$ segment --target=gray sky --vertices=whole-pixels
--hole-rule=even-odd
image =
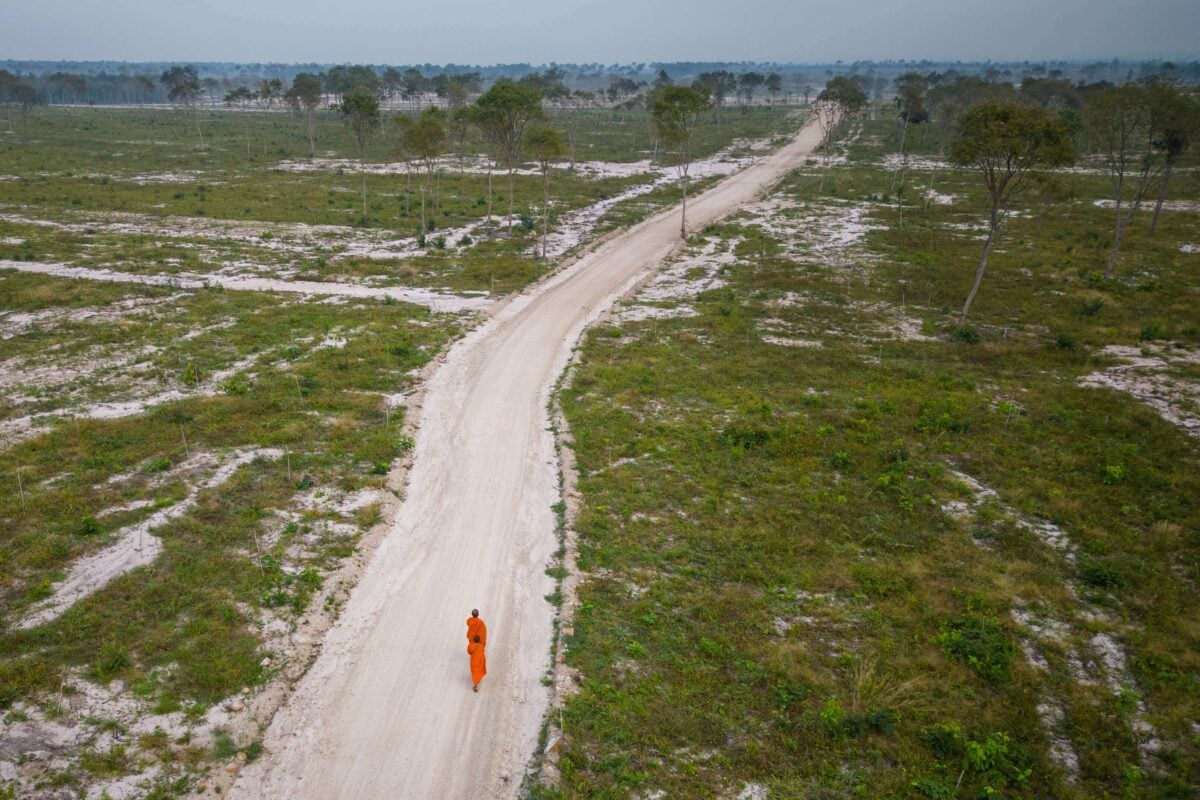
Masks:
[[[0,0],[0,59],[91,59],[280,62],[458,63],[462,64],[711,60],[807,61],[911,59],[1012,60],[1060,58],[1200,58],[1200,0],[602,0],[455,0],[435,2],[387,0]]]

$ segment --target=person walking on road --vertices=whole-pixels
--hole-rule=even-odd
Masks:
[[[470,657],[470,666],[473,682],[473,691],[478,693],[480,680],[486,675],[486,658],[485,651],[487,640],[487,630],[486,625],[479,615],[478,609],[473,609],[470,617],[466,620],[468,645],[467,650]]]
[[[480,637],[480,641],[481,645],[486,646],[487,642],[487,629],[486,625],[480,616],[478,609],[472,609],[470,617],[466,620],[467,630],[467,638],[470,643],[476,636]]]
[[[481,636],[476,636],[469,642],[467,650],[470,657],[470,667],[473,683],[473,691],[478,692],[480,683],[487,672],[486,665],[485,647],[481,642]]]

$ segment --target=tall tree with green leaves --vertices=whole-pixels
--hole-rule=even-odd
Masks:
[[[829,80],[824,88],[817,96],[813,111],[822,134],[822,148],[824,156],[824,165],[818,187],[818,194],[822,193],[829,166],[834,134],[840,124],[861,111],[867,105],[867,96],[857,82],[845,76],[835,76]]]
[[[198,102],[203,93],[203,87],[195,67],[191,65],[183,66],[176,65],[166,70],[160,75],[160,81],[167,89],[167,97],[170,102],[180,104],[192,110],[201,148],[205,147],[199,119]]]
[[[1149,93],[1143,85],[1128,83],[1104,88],[1092,94],[1083,108],[1083,120],[1088,139],[1101,153],[1105,161],[1113,191],[1115,214],[1115,229],[1113,245],[1106,263],[1104,278],[1112,276],[1124,234],[1154,180],[1156,167],[1151,140],[1151,114]]]
[[[969,108],[959,119],[956,138],[950,149],[951,160],[960,166],[973,168],[982,179],[987,192],[989,228],[972,285],[957,321],[958,326],[963,325],[983,279],[989,255],[999,237],[1012,202],[1039,178],[1041,170],[1069,164],[1075,158],[1068,125],[1058,115],[1038,106],[999,101],[989,101]]]
[[[473,120],[488,141],[503,159],[508,175],[508,233],[512,232],[514,194],[514,171],[522,156],[525,132],[529,124],[545,120],[541,93],[532,86],[519,84],[507,79],[499,79],[475,101]]]
[[[776,102],[783,87],[783,78],[777,73],[771,73],[765,77],[764,87],[771,97],[772,105]]]
[[[22,141],[28,142],[28,121],[29,115],[33,108],[43,102],[43,98],[34,86],[17,75],[6,70],[0,69],[0,102],[8,108],[8,125],[9,133],[13,133],[13,111],[16,111],[20,124]]]
[[[344,121],[350,129],[355,141],[360,167],[362,199],[362,218],[364,225],[367,219],[367,192],[365,162],[365,151],[371,136],[378,129],[381,119],[378,99],[374,92],[363,86],[359,86],[346,93],[338,109]]]
[[[990,83],[975,76],[960,76],[952,80],[944,80],[937,75],[926,95],[926,105],[929,110],[939,158],[943,156],[947,145],[954,137],[960,115],[972,106],[987,100],[1015,100],[1015,94],[1011,85]],[[925,204],[928,208],[934,193],[935,179],[939,170],[931,169],[927,187]]]
[[[315,159],[315,113],[323,99],[322,76],[315,74],[302,72],[297,74],[285,95],[286,102],[298,113],[302,113],[305,117],[310,145],[310,157]]]
[[[416,117],[400,116],[395,119],[400,131],[401,146],[410,158],[414,158],[422,165],[423,175],[420,183],[421,205],[421,230],[423,234],[427,229],[426,220],[426,195],[433,189],[434,177],[438,157],[444,152],[447,138],[446,129],[447,114],[437,107],[429,107]]]
[[[692,87],[707,94],[718,109],[724,106],[726,97],[736,92],[738,87],[738,78],[734,73],[724,70],[700,73],[693,82]]]
[[[766,82],[766,78],[760,73],[754,71],[750,71],[741,74],[738,78],[738,92],[742,97],[746,104],[752,104],[754,95],[758,88],[762,86]]]
[[[1200,134],[1200,102],[1183,92],[1177,86],[1165,82],[1157,81],[1147,86],[1150,115],[1150,137],[1152,150],[1156,158],[1161,161],[1161,174],[1158,180],[1158,193],[1149,231],[1150,236],[1154,235],[1174,167]]]
[[[695,131],[701,114],[713,106],[713,101],[707,93],[691,87],[681,86],[668,86],[658,90],[651,111],[657,135],[672,154],[676,169],[682,181],[682,208],[680,232],[682,238],[686,239],[686,209],[690,162]]]
[[[527,134],[526,145],[533,154],[539,165],[543,181],[543,204],[542,208],[543,224],[541,248],[541,257],[543,261],[546,259],[548,231],[550,173],[553,162],[559,161],[565,152],[565,141],[561,132],[547,125],[537,124]]]

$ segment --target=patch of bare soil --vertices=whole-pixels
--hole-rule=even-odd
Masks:
[[[1125,649],[1119,638],[1124,633],[1132,633],[1131,623],[1118,618],[1097,604],[1087,600],[1076,581],[1067,578],[1064,583],[1078,610],[1071,619],[1058,618],[1051,609],[1015,603],[1011,612],[1014,621],[1027,633],[1020,645],[1029,665],[1039,672],[1049,672],[1050,664],[1044,651],[1065,652],[1071,679],[1086,685],[1103,684],[1116,698],[1137,697],[1130,724],[1143,759],[1156,756],[1163,746],[1148,718],[1148,712],[1129,667]],[[964,472],[952,469],[948,472],[959,484],[961,496],[942,505],[943,512],[968,524],[984,509],[1032,534],[1069,567],[1076,563],[1077,550],[1066,531],[1051,522],[1024,514],[1003,502],[998,493]],[[1038,712],[1050,743],[1050,752],[1068,779],[1073,781],[1078,775],[1080,761],[1064,725],[1064,704],[1047,681],[1043,686]],[[986,547],[978,538],[972,541]]]
[[[1121,345],[1110,345],[1101,350],[1102,355],[1119,359],[1118,364],[1080,378],[1080,385],[1098,388],[1107,388],[1126,393],[1154,409],[1164,419],[1180,427],[1193,436],[1200,436],[1200,352],[1167,345],[1145,344],[1140,347]]]
[[[138,567],[151,564],[162,550],[162,542],[153,532],[185,514],[196,505],[200,492],[217,487],[224,483],[242,466],[260,458],[280,458],[283,452],[268,447],[236,451],[217,459],[216,467],[211,474],[190,484],[187,498],[158,511],[146,519],[115,533],[116,540],[106,547],[81,559],[72,565],[66,578],[55,586],[52,595],[34,606],[16,625],[22,629],[30,629],[54,620],[77,602],[93,594],[115,578]]]

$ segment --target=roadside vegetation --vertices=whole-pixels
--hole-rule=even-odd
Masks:
[[[1200,579],[1197,432],[1197,171],[1177,172],[1153,238],[1145,211],[1126,232],[1117,272],[1103,276],[1112,245],[1111,185],[1102,168],[1061,171],[1015,204],[965,324],[958,321],[988,232],[986,187],[976,173],[941,161],[936,125],[903,126],[887,108],[844,125],[828,158],[816,158],[747,212],[693,236],[680,260],[588,336],[561,399],[574,438],[582,502],[577,520],[581,588],[565,655],[579,688],[565,703],[555,782],[532,791],[538,797],[1183,798],[1200,788],[1200,633],[1194,613]]]
[[[358,131],[327,109],[303,114],[205,109],[189,100],[187,70],[179,73],[181,109],[29,108],[18,135],[0,139],[0,260],[37,265],[59,264],[166,280],[161,286],[113,283],[0,269],[0,709],[0,796],[98,792],[167,798],[223,784],[207,782],[261,753],[256,715],[270,714],[275,690],[302,674],[321,635],[348,594],[373,528],[397,496],[387,477],[412,446],[404,430],[407,397],[420,390],[420,370],[473,321],[472,309],[531,282],[592,236],[676,201],[678,190],[666,164],[656,162],[649,113],[633,109],[557,109],[543,124],[570,129],[580,166],[570,170],[565,150],[513,151],[513,216],[508,220],[505,174],[487,175],[488,144],[474,126],[459,136],[443,115],[423,113],[419,132],[390,112]],[[729,172],[797,123],[792,110],[763,108],[705,118],[697,151]],[[385,297],[355,297],[353,288],[412,287],[469,294],[467,311],[444,312]],[[332,296],[221,289],[220,280],[231,277],[336,283],[346,292]]]

